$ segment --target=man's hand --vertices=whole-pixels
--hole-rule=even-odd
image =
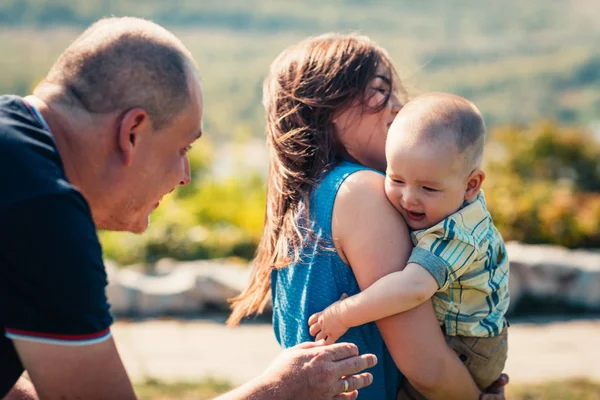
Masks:
[[[26,379],[22,376],[13,387],[9,393],[2,399],[5,400],[37,400],[39,399],[33,385],[30,381]]]
[[[249,391],[245,398],[243,389],[236,392],[236,396],[225,396],[224,399],[273,399],[294,399],[329,400],[356,399],[358,395],[357,389],[370,385],[373,379],[371,373],[359,373],[365,369],[372,367],[377,363],[377,357],[371,354],[358,355],[358,348],[352,343],[341,343],[330,345],[324,345],[324,341],[302,343],[294,347],[284,350],[263,374],[257,379],[264,386],[270,388],[259,395],[255,392]]]

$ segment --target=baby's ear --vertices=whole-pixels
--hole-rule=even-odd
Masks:
[[[485,174],[483,170],[476,168],[470,175],[468,179],[465,194],[465,200],[470,201],[474,199],[478,194],[481,188],[482,184],[485,179]]]

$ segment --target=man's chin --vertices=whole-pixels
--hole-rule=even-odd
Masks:
[[[138,223],[133,224],[131,228],[128,231],[135,234],[141,234],[145,232],[148,229],[149,225],[149,216],[147,216],[147,217],[139,221],[135,221]]]
[[[149,225],[149,216],[144,217],[137,220],[123,221],[118,221],[112,220],[97,224],[97,228],[101,230],[113,231],[128,232],[136,234],[142,234],[148,229]]]

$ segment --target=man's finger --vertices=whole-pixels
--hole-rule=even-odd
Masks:
[[[322,346],[325,345],[325,341],[316,341],[312,342],[303,342],[293,347],[288,349],[288,350],[295,349],[309,349]]]
[[[337,361],[344,360],[351,357],[358,356],[359,353],[358,348],[355,344],[351,343],[342,342],[327,346],[327,354],[330,360]]]
[[[336,367],[338,374],[344,376],[348,376],[359,373],[367,369],[372,367],[377,364],[377,357],[372,354],[365,354],[340,361],[336,363]]]
[[[337,394],[334,398],[333,396],[333,400],[349,400],[347,399],[355,400],[358,396],[358,391],[353,391],[353,392]]]
[[[345,378],[340,380],[336,383],[335,388],[338,393],[344,393],[345,386],[344,381],[345,379],[348,383],[348,388],[346,391],[346,393],[354,391],[365,387],[369,385],[373,382],[373,376],[369,373],[363,373],[358,375],[345,376]]]

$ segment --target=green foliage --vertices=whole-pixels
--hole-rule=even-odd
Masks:
[[[530,127],[518,127],[500,128],[492,132],[491,141],[487,149],[487,180],[484,184],[488,206],[496,224],[506,240],[517,240],[528,243],[548,243],[574,247],[600,247],[600,145],[589,133],[580,129],[561,127],[546,121]]]
[[[263,117],[260,99],[260,87],[271,61],[286,46],[306,36],[329,31],[357,31],[373,37],[390,52],[403,79],[420,91],[441,90],[462,94],[480,106],[489,124],[530,121],[553,116],[562,122],[586,124],[595,120],[600,113],[600,82],[597,44],[600,39],[600,27],[594,17],[597,7],[594,0],[576,0],[561,2],[509,0],[490,4],[481,2],[434,0],[424,2],[384,0],[374,2],[363,0],[306,1],[252,0],[196,1],[188,0],[80,0],[0,0],[0,93],[26,94],[41,78],[68,43],[90,23],[104,16],[133,15],[152,19],[174,30],[191,50],[200,67],[203,78],[206,103],[205,126],[207,133],[220,139],[233,139],[237,130],[248,129],[255,138],[263,133]]]
[[[240,0],[204,1],[182,0],[0,0],[0,92],[26,95],[39,82],[61,52],[90,23],[104,16],[136,15],[164,24],[179,36],[198,62],[203,82],[205,136],[191,154],[194,185],[177,189],[153,215],[150,230],[143,235],[102,232],[101,237],[107,256],[122,263],[151,262],[165,255],[181,259],[233,256],[251,259],[261,234],[265,203],[263,178],[245,169],[251,154],[218,153],[226,144],[264,137],[264,114],[261,104],[261,84],[273,59],[282,49],[304,37],[328,31],[356,31],[369,35],[389,51],[405,84],[420,91],[440,90],[458,93],[474,101],[483,112],[490,127],[511,123],[528,123],[550,117],[564,123],[586,125],[596,122],[600,113],[600,58],[596,47],[600,39],[596,0],[548,1],[544,0],[491,2],[451,1],[344,0],[320,1]],[[584,131],[544,124],[493,130],[485,188],[489,206],[504,237],[528,242],[600,247],[598,146]],[[216,174],[214,164],[227,157],[238,158],[223,174]]]
[[[527,127],[506,127],[493,130],[488,144],[485,167],[487,178],[484,184],[488,206],[496,225],[506,240],[516,240],[526,243],[547,243],[572,247],[600,248],[600,145],[584,130],[557,125],[549,122],[541,122]],[[143,236],[125,233],[103,232],[101,236],[106,256],[124,265],[139,262],[151,263],[162,257],[171,257],[182,260],[224,257],[238,257],[248,260],[252,258],[261,236],[266,198],[264,178],[253,173],[241,174],[228,178],[218,178],[209,172],[214,148],[203,138],[190,154],[194,171],[193,185],[181,188],[164,200],[152,216],[149,230]]]
[[[517,175],[527,182],[538,181],[567,181],[576,192],[600,192],[600,146],[588,132],[578,128],[571,128],[561,127],[549,122],[543,122],[528,128],[505,128],[496,130],[492,138],[498,144],[505,147],[505,155],[500,162],[491,160],[490,167],[508,174]]]

